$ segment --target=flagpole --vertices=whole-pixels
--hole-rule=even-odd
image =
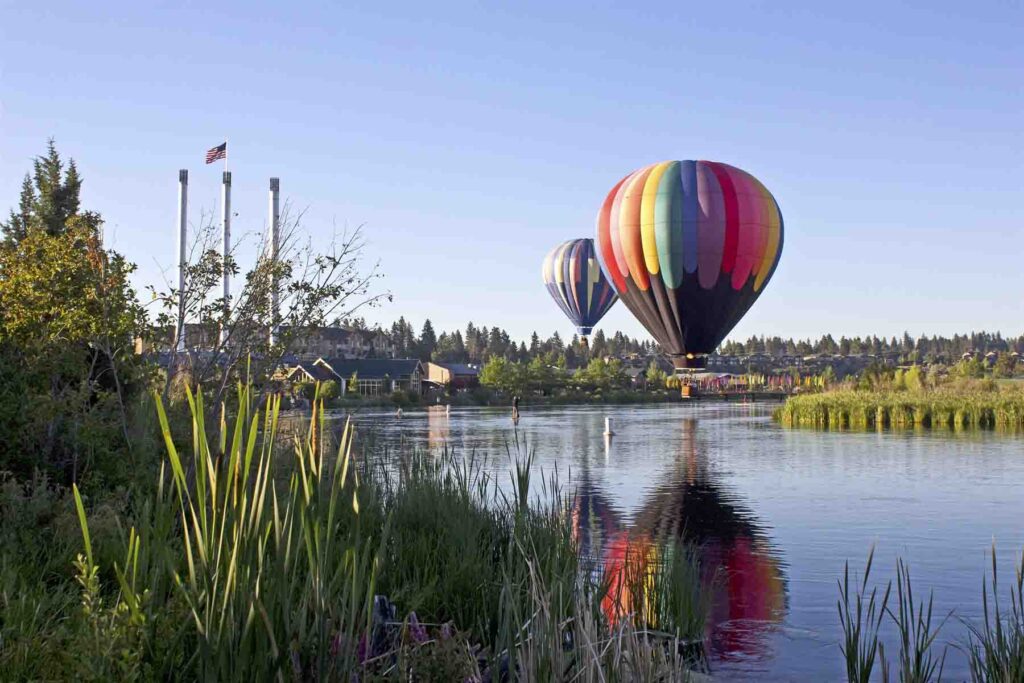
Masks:
[[[225,138],[225,142],[224,167],[224,171],[227,172],[228,170],[228,140],[229,139]]]

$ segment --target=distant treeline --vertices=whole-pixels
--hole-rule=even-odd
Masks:
[[[1024,352],[1024,335],[1016,337],[1003,337],[999,332],[991,333],[983,331],[949,337],[941,336],[921,336],[915,339],[907,333],[898,338],[894,336],[888,339],[874,335],[862,337],[840,337],[838,341],[831,335],[825,335],[817,340],[805,340],[783,339],[779,337],[751,336],[744,342],[727,340],[718,351],[723,355],[746,355],[761,353],[773,356],[790,355],[836,354],[845,355],[870,354],[878,355],[897,354],[912,360],[928,362],[943,357],[949,360],[959,359],[964,353],[1011,352]]]
[[[578,335],[573,335],[567,343],[557,331],[544,340],[534,331],[528,341],[513,339],[507,331],[497,326],[491,327],[470,323],[462,330],[436,332],[430,320],[426,320],[418,334],[402,316],[389,327],[380,328],[394,346],[396,357],[414,357],[424,361],[482,364],[495,356],[512,361],[527,363],[538,357],[563,359],[568,368],[585,365],[590,358],[615,357],[632,354],[646,355],[658,352],[657,343],[647,340],[641,341],[618,332],[609,337],[600,329],[591,337],[588,348],[583,345]],[[343,327],[367,328],[363,319],[338,321]]]
[[[388,327],[380,328],[394,346],[398,357],[416,357],[424,361],[482,364],[492,357],[500,357],[517,362],[528,362],[539,356],[563,357],[569,367],[584,365],[590,358],[615,357],[637,354],[642,356],[661,352],[659,347],[653,340],[641,340],[616,332],[610,336],[598,329],[586,348],[575,334],[567,343],[557,331],[544,340],[534,331],[528,341],[516,341],[503,328],[469,323],[465,330],[443,331],[438,334],[428,318],[418,333],[403,316]],[[860,354],[895,355],[912,362],[957,361],[964,353],[1013,352],[1024,353],[1024,336],[1008,337],[983,331],[946,336],[922,336],[916,339],[905,333],[900,337],[859,336],[851,338],[843,336],[837,340],[829,333],[816,340],[760,336],[751,336],[744,342],[728,340],[717,351],[722,355],[738,356],[764,354],[776,357],[824,354],[856,355]],[[346,327],[367,328],[364,319],[338,321]]]

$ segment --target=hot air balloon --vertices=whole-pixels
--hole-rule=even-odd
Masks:
[[[783,246],[783,219],[777,203],[769,191],[749,173],[724,163],[705,161],[665,161],[636,170],[618,182],[608,194],[598,214],[596,245],[601,268],[623,302],[671,357],[677,369],[706,367],[706,355],[712,353],[762,292],[777,267]]]
[[[570,240],[559,245],[548,254],[543,263],[542,272],[543,282],[554,300],[576,327],[584,342],[592,330],[617,299],[615,292],[603,274],[597,261],[593,240],[584,238]]]

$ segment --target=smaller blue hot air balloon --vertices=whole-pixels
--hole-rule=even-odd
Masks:
[[[577,329],[585,344],[593,328],[617,300],[615,291],[604,275],[598,262],[593,239],[582,238],[564,242],[551,251],[544,260],[542,270],[542,279],[552,297]]]

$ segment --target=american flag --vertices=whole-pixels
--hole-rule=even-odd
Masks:
[[[210,149],[206,154],[206,164],[212,163],[218,160],[226,158],[227,150],[227,141]]]

